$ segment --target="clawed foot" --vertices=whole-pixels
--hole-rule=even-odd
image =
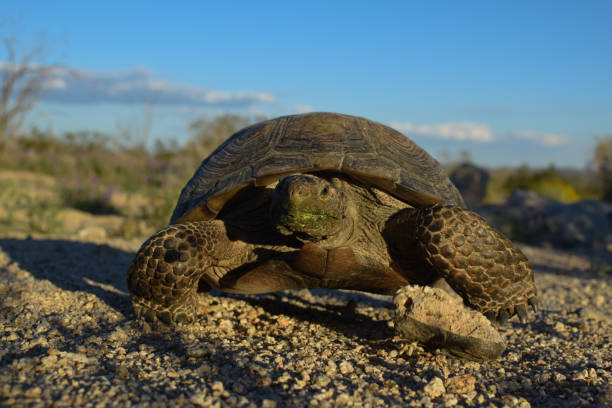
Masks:
[[[472,298],[476,309],[480,310],[490,321],[495,322],[500,325],[505,325],[512,317],[516,315],[521,323],[526,323],[529,319],[528,309],[531,305],[534,313],[538,313],[539,302],[533,278],[533,273],[525,259],[523,267],[526,273],[520,278],[519,276],[515,277],[516,281],[510,284],[506,284],[502,283],[500,288],[489,287],[488,296],[476,299]]]
[[[521,323],[525,323],[529,320],[528,311],[528,305],[532,308],[534,313],[537,313],[539,309],[539,301],[535,295],[527,300],[527,303],[522,303],[507,307],[502,308],[496,311],[490,310],[484,313],[485,315],[490,321],[495,322],[501,325],[505,325],[509,319],[516,315]]]
[[[197,312],[196,303],[193,295],[186,298],[184,304],[174,307],[164,307],[164,305],[159,304],[140,298],[134,298],[135,295],[132,295],[134,312],[137,319],[142,319],[148,323],[154,330],[170,329],[182,325],[188,325],[194,323]]]

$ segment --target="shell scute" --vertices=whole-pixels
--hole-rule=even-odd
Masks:
[[[304,172],[330,171],[345,174],[366,185],[372,185],[414,206],[424,206],[438,202],[465,206],[459,193],[436,161],[407,137],[389,127],[363,118],[333,113],[309,113],[282,117],[254,124],[237,132],[222,144],[205,159],[182,191],[171,219],[171,224],[213,218],[228,200],[246,186],[273,182],[285,174]]]

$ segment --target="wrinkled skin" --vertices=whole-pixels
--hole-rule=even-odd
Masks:
[[[330,237],[338,235],[345,225],[347,204],[343,192],[331,183],[324,179],[308,175],[291,175],[281,180],[275,189],[270,206],[270,219],[273,226],[281,233],[287,235],[295,234],[298,239],[315,242]]]

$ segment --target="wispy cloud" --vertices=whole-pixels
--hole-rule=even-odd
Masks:
[[[563,135],[547,132],[538,132],[527,130],[522,130],[498,133],[491,130],[490,126],[486,124],[465,121],[467,122],[453,122],[416,125],[410,122],[391,122],[390,126],[409,136],[429,136],[441,139],[449,139],[463,141],[489,142],[502,140],[521,139],[543,146],[551,147],[562,145],[569,143],[569,139]]]
[[[314,110],[314,108],[312,106],[303,104],[297,104],[299,105],[294,105],[292,108],[293,111],[299,113],[306,113],[313,112]]]
[[[562,145],[568,143],[568,139],[564,136],[552,133],[542,132],[537,132],[526,130],[519,130],[512,135],[518,138],[532,141],[545,146],[555,146]]]
[[[209,89],[162,80],[149,70],[142,68],[125,71],[105,72],[101,73],[79,70],[63,67],[58,67],[54,72],[54,76],[42,84],[44,92],[41,96],[41,100],[60,103],[114,103],[133,104],[150,103],[169,106],[200,107],[214,106],[235,107],[248,107],[260,104],[277,104],[277,99],[274,95],[264,92],[231,92]],[[10,65],[0,63],[0,73],[11,69]]]
[[[390,126],[408,135],[425,135],[443,139],[468,140],[482,142],[490,142],[494,139],[494,135],[488,125],[471,122],[454,122],[431,124],[416,125],[410,122],[391,122]]]

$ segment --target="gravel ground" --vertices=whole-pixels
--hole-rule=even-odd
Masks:
[[[509,346],[499,360],[481,363],[455,359],[438,350],[424,350],[395,336],[392,324],[393,310],[392,299],[342,291],[304,290],[257,296],[235,296],[218,293],[201,297],[204,313],[198,326],[160,336],[135,320],[125,285],[125,270],[140,242],[117,241],[100,243],[53,239],[0,238],[0,406],[246,406],[250,407],[313,406],[607,406],[612,405],[612,283],[609,260],[531,247],[522,247],[534,267],[543,310],[532,322],[522,326],[514,319],[502,332]]]

